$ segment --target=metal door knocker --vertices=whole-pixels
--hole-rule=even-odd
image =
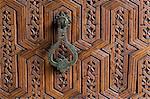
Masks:
[[[62,11],[58,13],[55,18],[56,29],[58,34],[57,41],[54,45],[53,44],[49,50],[48,56],[49,60],[49,63],[55,67],[61,72],[66,72],[64,71],[68,70],[71,65],[75,64],[75,62],[76,62],[78,58],[78,54],[75,48],[68,40],[67,35],[67,31],[71,23],[71,20],[67,13],[66,13]]]

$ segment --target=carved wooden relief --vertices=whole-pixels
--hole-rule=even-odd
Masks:
[[[54,73],[55,77],[54,75],[55,79],[53,80],[56,82],[55,85],[55,89],[59,90],[60,92],[64,92],[68,90],[68,89],[72,87],[71,82],[72,82],[70,78],[71,78],[72,75],[69,75],[72,73],[65,71],[67,72],[62,73],[58,71],[56,71],[55,75]]]
[[[147,0],[141,0],[140,5],[140,32],[142,32],[140,35],[141,40],[142,40],[148,44],[150,43],[150,28],[149,23],[150,25],[150,19],[149,15],[150,9],[149,1]]]
[[[43,92],[42,88],[43,90],[44,78],[44,74],[43,76],[44,70],[44,60],[38,56],[36,55],[34,56],[33,56],[29,59],[27,60],[28,70],[28,94],[29,92],[28,98],[39,98],[43,97]]]
[[[0,0],[0,76],[0,99],[30,99],[34,98],[39,99],[110,99],[150,99],[150,46],[150,0]],[[61,72],[51,65],[49,64],[48,57],[48,50],[55,42],[56,44],[58,34],[55,25],[55,16],[61,11],[65,13],[70,17],[72,21],[67,32],[68,41],[75,46],[78,53],[78,60],[70,69],[65,72]],[[55,53],[54,58],[59,57],[63,55],[68,58],[69,61],[72,57],[66,46],[62,43],[59,48]],[[68,57],[64,55],[68,53]]]
[[[16,28],[15,26],[16,24],[14,19],[16,14],[14,10],[7,6],[3,7],[1,14],[3,16],[1,17],[2,19],[2,32],[3,30],[1,38],[2,40],[2,65],[3,63],[2,70],[2,76],[3,82],[2,80],[3,89],[8,92],[11,92],[15,87],[16,81],[17,77],[16,79],[16,74],[15,74],[17,70],[16,69],[16,65],[14,64],[18,64],[16,62],[17,58],[14,56],[15,48],[15,30],[16,32],[15,28]]]
[[[86,13],[82,13],[85,14],[82,16],[86,16],[84,18],[85,21],[83,21],[85,26],[84,30],[85,34],[82,34],[83,38],[83,40],[88,41],[86,42],[92,43],[98,39],[100,38],[100,33],[99,28],[98,28],[100,24],[99,23],[99,11],[98,7],[96,7],[97,0],[82,0],[84,1],[83,4],[85,5],[84,8]]]
[[[139,72],[139,78],[140,76],[139,81],[139,85],[140,83],[139,89],[139,93],[140,93],[139,97],[142,98],[149,98],[150,97],[149,90],[150,92],[149,85],[149,80],[150,82],[149,74],[150,76],[149,72],[150,72],[149,68],[150,64],[150,59],[149,61],[150,57],[149,55],[147,55],[142,59],[144,60],[140,61],[141,68],[139,70],[140,74]]]
[[[98,59],[91,55],[92,56],[90,56],[87,58],[83,60],[82,68],[84,68],[82,72],[83,73],[82,76],[83,80],[82,81],[82,86],[83,94],[86,95],[87,99],[90,99],[98,97],[99,89],[99,75],[100,67],[99,69],[100,65],[100,61]]]
[[[26,19],[28,19],[27,22],[27,40],[28,38],[31,42],[38,43],[40,39],[41,37],[42,39],[42,24],[39,23],[42,23],[42,1],[40,0],[28,0],[27,3],[27,12],[29,17]]]
[[[0,66],[0,78],[1,78],[0,82],[0,86],[1,90],[0,93],[3,98],[10,97],[10,98],[13,97],[17,96],[16,93],[19,95],[24,92],[24,88],[23,84],[27,81],[21,77],[25,71],[22,70],[24,64],[20,65],[21,58],[20,55],[20,53],[25,49],[19,45],[17,39],[15,38],[18,38],[18,33],[21,33],[21,21],[23,22],[22,17],[21,19],[22,15],[21,13],[22,9],[21,7],[18,3],[12,2],[1,2],[0,7],[1,8],[0,11],[0,59],[1,57]],[[20,24],[20,26],[16,25],[19,24]],[[21,83],[18,83],[19,82]]]
[[[134,22],[131,20],[129,22],[129,18],[132,17],[128,12],[133,10],[127,9],[125,8],[123,4],[122,6],[120,2],[117,2],[116,5],[111,7],[111,9],[107,8],[107,10],[103,10],[103,11],[107,11],[107,14],[111,16],[112,19],[109,21],[110,27],[108,24],[107,28],[109,28],[111,33],[110,36],[109,40],[110,44],[104,48],[104,51],[110,54],[110,68],[112,68],[108,70],[110,70],[110,80],[108,84],[110,84],[110,89],[111,89],[117,93],[120,93],[127,89],[127,79],[128,67],[130,63],[128,62],[129,58],[129,56],[128,54],[136,50],[136,49],[134,46],[130,45],[128,41],[129,41],[130,37],[129,39],[130,34],[132,31],[132,29],[130,29],[130,25]],[[106,8],[105,4],[104,7],[105,8]],[[115,5],[115,1],[114,4]],[[108,18],[109,20],[109,17]]]

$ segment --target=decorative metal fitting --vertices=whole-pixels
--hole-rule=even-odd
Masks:
[[[75,48],[68,40],[67,35],[67,31],[71,23],[71,20],[67,13],[66,13],[62,11],[58,13],[55,18],[55,22],[57,29],[58,34],[57,41],[54,45],[53,44],[49,50],[48,56],[50,64],[57,68],[60,72],[64,72],[69,69],[71,65],[75,64],[78,58],[78,54]]]

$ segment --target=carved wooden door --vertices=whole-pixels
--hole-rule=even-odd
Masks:
[[[0,99],[33,99],[31,98],[40,99],[108,99],[122,99],[126,98],[133,99],[146,99],[150,98],[150,0],[0,0],[0,77]],[[60,72],[50,65],[48,59],[48,50],[52,44],[54,44],[56,40],[56,36],[54,24],[55,15],[61,11],[63,11],[71,17],[71,25],[69,29],[68,36],[69,42],[75,46],[79,56],[77,62],[67,71],[63,73]]]

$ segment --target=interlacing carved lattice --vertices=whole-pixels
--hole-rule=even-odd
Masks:
[[[3,79],[4,87],[8,89],[7,91],[11,88],[14,82],[13,81],[14,77],[13,79],[13,61],[14,49],[15,51],[14,46],[14,42],[13,44],[14,36],[12,34],[12,27],[11,22],[12,24],[11,20],[12,22],[11,15],[12,13],[10,11],[6,10],[4,10],[2,14],[3,15],[2,18],[3,31],[2,36],[2,53],[3,57],[2,55],[3,67]]]
[[[141,7],[142,11],[141,9],[142,14],[140,15],[142,19],[142,23],[140,24],[141,26],[142,31],[144,40],[146,40],[147,43],[150,43],[150,1],[148,0],[142,0],[141,3]]]
[[[145,98],[148,99],[150,96],[150,57],[149,57],[145,58],[145,59],[142,64],[142,97],[139,98],[141,99]]]
[[[114,57],[115,69],[114,77],[113,81],[114,79],[114,84],[117,89],[118,87],[118,91],[119,91],[123,84],[123,69],[124,53],[124,39],[125,41],[124,32],[124,22],[125,24],[124,17],[124,10],[123,8],[119,8],[116,12],[115,21],[115,54],[114,52],[115,59]]]
[[[41,82],[40,84],[41,80],[40,77],[41,65],[40,61],[35,59],[35,60],[32,61],[32,68],[31,72],[32,84],[31,82],[32,86],[32,96],[31,97],[37,98],[37,99],[41,97],[41,88],[40,90]]]
[[[55,88],[61,92],[67,91],[65,90],[67,89],[69,85],[69,81],[70,79],[69,78],[70,72],[68,71],[65,72],[55,71],[56,72],[55,75],[55,80],[56,84],[55,82]]]
[[[96,74],[95,70],[96,71],[95,69],[97,68],[95,67],[96,65],[95,66],[96,63],[95,62],[91,60],[91,62],[90,60],[87,64],[88,68],[87,66],[87,77],[88,75],[86,83],[87,85],[86,89],[87,87],[86,91],[87,89],[87,99],[95,99],[96,97],[96,76],[95,78]]]
[[[32,40],[37,41],[39,37],[40,28],[39,23],[40,25],[40,10],[39,12],[40,2],[42,1],[38,0],[30,0],[30,14],[31,12],[30,21],[30,26],[29,24],[30,28],[30,32],[31,34],[30,35],[32,39]]]
[[[96,0],[85,0],[87,1],[86,5],[87,9],[86,20],[86,24],[87,36],[90,40],[91,39],[95,38],[96,30]]]
[[[150,99],[150,58],[149,53],[150,45],[150,0],[0,0],[0,99],[33,99],[31,98],[40,99],[116,99]],[[57,40],[57,31],[55,28],[55,15],[61,11],[66,13],[71,18],[71,24],[67,31],[66,37],[68,37],[68,41],[75,46],[78,51],[78,59],[76,63],[65,72],[60,72],[49,63],[48,50]],[[57,47],[58,49],[54,51],[53,58],[55,62],[60,62],[60,67],[64,66],[63,62],[66,61],[66,63],[73,60],[73,55],[63,40]]]

